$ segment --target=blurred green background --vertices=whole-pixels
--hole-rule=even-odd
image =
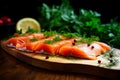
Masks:
[[[39,14],[37,10],[37,6],[38,7],[42,5],[42,3],[47,3],[49,5],[57,4],[57,5],[61,4],[61,0],[0,0],[0,16],[6,15],[10,17],[15,21],[16,21],[21,18],[24,17],[31,17],[38,18]],[[120,19],[119,4],[117,3],[120,3],[116,0],[108,0],[110,1],[106,0],[69,0],[70,2],[70,3],[75,10],[77,12],[80,8],[89,9],[99,12],[102,15],[101,18],[103,22],[109,22],[110,19],[113,18],[117,17],[118,19],[116,20],[120,21],[119,17]]]

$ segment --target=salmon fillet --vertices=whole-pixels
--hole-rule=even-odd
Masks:
[[[95,41],[90,44],[84,43],[76,43],[76,40],[82,39],[80,38],[73,38],[69,39],[61,35],[56,34],[52,36],[47,36],[47,37],[42,33],[35,33],[31,34],[17,37],[13,37],[7,40],[7,41],[4,43],[10,47],[14,47],[19,50],[30,52],[41,53],[46,53],[51,55],[55,55],[70,56],[81,58],[92,60],[93,60],[97,59],[97,55],[98,56],[112,49],[111,48],[111,47],[105,43],[103,42],[99,42]]]
[[[74,39],[67,39],[69,40],[64,40],[56,42],[57,43],[50,44],[46,44],[46,43],[42,46],[44,46],[44,51],[47,53],[54,55],[59,53],[59,49],[63,46],[68,45],[72,45],[74,43]]]
[[[91,44],[82,44],[71,46],[66,45],[68,46],[62,46],[59,51],[59,54],[65,56],[74,56],[75,57],[88,59],[93,60],[97,59],[97,55],[98,56],[107,51],[110,50],[110,47],[104,43],[102,42],[95,42]],[[102,44],[102,46],[100,45],[98,44]]]

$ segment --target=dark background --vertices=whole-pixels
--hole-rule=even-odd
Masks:
[[[23,17],[32,17],[37,19],[39,17],[39,13],[38,12],[37,7],[41,6],[43,2],[49,4],[47,5],[51,5],[56,4],[57,5],[61,4],[61,0],[0,0],[0,17],[5,15],[11,17],[13,21],[16,21]],[[101,15],[101,20],[106,23],[110,21],[110,19],[117,18],[117,20],[119,23],[120,19],[119,16],[120,18],[119,5],[120,5],[118,1],[116,0],[109,0],[111,1],[107,0],[70,0],[71,5],[72,5],[76,12],[81,8],[93,10],[99,12]]]

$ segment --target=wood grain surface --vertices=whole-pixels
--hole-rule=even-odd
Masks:
[[[53,68],[51,71],[48,67],[47,69],[42,67],[40,68],[39,66],[39,68],[35,66],[28,64],[25,62],[21,60],[16,58],[13,56],[9,54],[1,48],[0,49],[0,80],[101,80],[102,78],[102,80],[106,79],[104,80],[111,79],[120,79],[118,74],[115,78],[114,72],[115,73],[117,72],[111,71],[105,72],[104,70],[100,71],[99,70],[95,72],[104,74],[108,77],[102,76],[104,77],[98,76],[97,76],[94,74],[86,74],[86,72],[84,73],[74,73],[74,72],[71,68],[71,72],[70,69],[64,69],[66,70],[70,70],[68,71],[62,71],[63,69],[62,70],[58,70],[58,72],[56,69],[54,70],[55,67],[53,67],[54,66],[58,66],[59,69],[60,67],[60,65],[58,64],[54,64],[56,65],[49,63],[52,65]],[[112,74],[109,78],[107,75],[108,72],[113,73],[113,77]],[[92,67],[87,67],[90,68],[86,70],[87,72],[91,71]],[[41,64],[45,64],[44,62]],[[69,65],[70,67],[73,65]],[[49,65],[45,65],[48,66],[49,68]],[[32,63],[31,60],[30,62]],[[63,68],[65,68],[64,66]],[[119,71],[118,73],[120,73]],[[83,67],[84,69],[84,66]]]

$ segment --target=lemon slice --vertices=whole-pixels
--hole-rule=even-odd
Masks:
[[[40,32],[41,28],[39,23],[36,19],[32,18],[23,18],[19,20],[16,25],[16,30],[20,32],[20,30],[22,34],[26,33],[29,29],[31,29],[37,32]]]

